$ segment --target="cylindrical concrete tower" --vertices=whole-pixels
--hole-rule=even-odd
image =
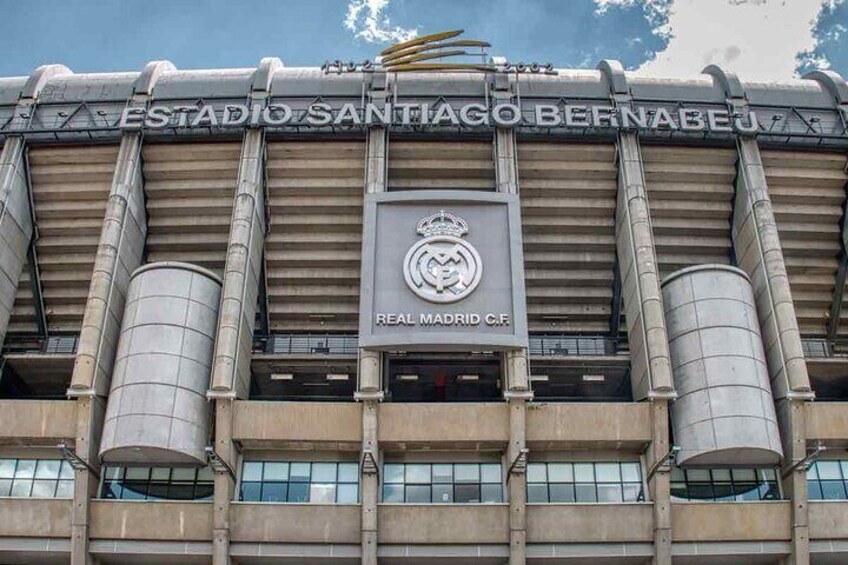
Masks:
[[[210,432],[211,409],[206,397],[210,378],[213,347],[221,289],[221,280],[211,272],[190,264],[171,262],[144,265],[133,273],[129,287],[112,379],[100,452],[101,459],[106,463],[156,465],[197,465],[206,463],[205,450]]]
[[[668,276],[662,286],[674,382],[679,397],[670,407],[674,441],[681,449],[676,461],[683,466],[767,466],[779,463],[782,453],[775,409],[752,289],[747,275],[739,269],[722,265],[701,265],[680,270]]]

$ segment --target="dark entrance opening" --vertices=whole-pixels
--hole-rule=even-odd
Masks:
[[[495,354],[473,354],[460,356],[456,355],[415,353],[417,354],[392,354],[388,355],[387,387],[389,400],[397,402],[467,402],[496,401],[501,399],[501,363],[500,356]]]

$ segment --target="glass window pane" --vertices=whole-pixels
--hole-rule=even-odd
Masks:
[[[241,495],[240,500],[248,502],[255,502],[261,500],[261,492],[262,484],[259,482],[243,482],[241,486]]]
[[[287,502],[287,483],[283,482],[268,482],[262,484],[261,496],[261,500],[265,502]]]
[[[59,480],[55,496],[58,498],[72,498],[73,496],[74,484],[73,480]]]
[[[618,463],[598,463],[595,465],[596,481],[600,483],[611,482],[619,483],[621,480],[620,468]]]
[[[312,482],[318,482],[327,483],[336,482],[337,479],[336,474],[336,463],[313,463],[312,468],[312,474],[311,478]]]
[[[345,484],[343,483],[338,485],[337,490],[337,498],[336,502],[340,504],[354,504],[358,502],[358,485],[354,483],[349,483]]]
[[[843,479],[848,480],[848,460],[844,460],[840,462],[841,464],[841,472],[842,470]]]
[[[808,498],[811,500],[822,500],[823,496],[820,483],[818,481],[808,482]]]
[[[429,485],[423,485],[417,484],[415,485],[406,485],[406,495],[405,502],[410,503],[430,503],[431,490]]]
[[[639,496],[641,492],[642,486],[640,483],[625,483],[623,486],[623,497],[622,495],[623,502],[635,502],[639,501]]]
[[[168,488],[166,497],[171,500],[192,500],[194,497],[194,487],[193,483],[171,483]]]
[[[597,502],[596,492],[594,484],[575,484],[575,497],[577,502]]]
[[[146,490],[148,499],[169,499],[171,495],[169,493],[169,483],[165,481],[150,482]],[[175,496],[179,496],[179,494],[175,492]]]
[[[640,463],[636,462],[625,462],[621,464],[622,480],[625,482],[641,482],[641,474]]]
[[[203,482],[199,482],[195,484],[194,497],[195,500],[211,500],[213,496],[214,492],[214,487],[213,483]]]
[[[453,464],[434,464],[432,467],[432,483],[453,483]]]
[[[13,482],[11,492],[11,496],[16,497],[29,497],[31,492],[32,484],[32,480],[26,479],[15,479]]]
[[[456,464],[454,467],[454,471],[455,483],[480,483],[480,466],[477,464]],[[458,492],[456,495],[457,499],[459,498]]]
[[[734,484],[734,492],[736,495],[738,500],[745,500],[756,501],[760,500],[760,492],[757,483],[740,482]]]
[[[210,482],[214,481],[214,476],[212,468],[208,466],[199,469],[197,479],[199,481],[203,481]]]
[[[807,478],[810,479],[816,479],[818,478],[817,467],[817,463],[815,463],[808,469],[807,474]]]
[[[500,464],[481,464],[481,483],[495,483],[500,484],[502,479],[501,474]]]
[[[480,503],[480,484],[455,484],[455,502],[460,503]]]
[[[171,479],[173,481],[178,481],[193,482],[196,478],[197,470],[192,468],[172,468]]]
[[[309,483],[289,483],[288,502],[309,502]]]
[[[734,500],[735,498],[736,492],[733,487],[732,483],[718,483],[714,485],[714,497],[718,500]]]
[[[453,502],[453,484],[434,484],[432,487],[432,503],[449,503]]]
[[[712,469],[712,480],[715,482],[731,482],[731,473],[729,469]],[[737,478],[737,480],[742,480],[741,478]]]
[[[36,469],[35,478],[40,479],[57,479],[59,475],[59,471],[61,464],[61,460],[39,460]]]
[[[336,487],[335,483],[311,483],[310,488],[310,496],[309,501],[313,503],[334,503],[336,496]]]
[[[15,473],[15,478],[33,478],[35,472],[36,460],[18,460],[18,462]]]
[[[16,461],[15,459],[0,459],[0,478],[13,478]]]
[[[574,485],[569,483],[551,483],[549,486],[550,503],[570,503],[575,501]]]
[[[488,483],[481,485],[481,501],[484,503],[499,503],[503,501],[503,489],[499,483]]]
[[[776,481],[777,479],[776,473],[775,469],[761,469],[760,474],[763,479],[767,481]]]
[[[778,484],[775,482],[770,482],[768,483],[762,484],[759,486],[760,498],[762,500],[780,500],[780,494]]]
[[[103,498],[108,499],[121,499],[122,485],[118,482],[109,481],[109,482],[104,483],[103,490]]]
[[[606,483],[600,483],[597,485],[598,501],[601,502],[622,502],[622,488],[620,484]]]
[[[74,479],[74,470],[71,466],[69,462],[63,461],[61,465],[60,474],[60,478],[65,479]]]
[[[291,463],[290,468],[290,475],[289,480],[293,482],[297,481],[300,482],[308,482],[310,479],[310,463]],[[266,469],[268,465],[266,462]]]
[[[846,498],[845,484],[841,481],[822,480],[821,483],[821,487],[823,498],[827,500],[840,500]]]
[[[688,489],[688,498],[696,500],[711,500],[715,497],[712,484],[708,483],[695,483],[693,484],[689,484]]]
[[[148,481],[150,473],[150,468],[146,467],[129,467],[125,469],[125,480],[131,481]]]
[[[171,469],[169,468],[156,467],[151,469],[151,480],[158,481],[162,481],[166,482],[170,480],[171,476]]]
[[[0,497],[5,497],[10,495],[11,488],[12,484],[12,479],[0,479]]]
[[[285,462],[265,462],[262,477],[264,481],[285,482],[289,481],[289,464]]]
[[[35,480],[33,483],[33,487],[31,495],[32,497],[43,498],[53,498],[55,493],[56,485],[57,481],[53,480]]]
[[[688,491],[685,483],[681,482],[672,482],[670,490],[671,490],[671,496],[686,499],[688,499]]]
[[[527,475],[527,482],[532,483],[542,483],[547,482],[547,464],[543,463],[528,463],[526,471]]]
[[[686,471],[686,477],[689,482],[709,482],[712,480],[710,470],[706,469],[692,469]]]
[[[338,481],[341,483],[358,483],[359,477],[359,467],[357,463],[340,463],[338,467]]]
[[[403,464],[384,464],[383,468],[384,476],[384,483],[389,483],[402,484],[404,481],[404,468]]]
[[[734,482],[756,482],[756,473],[754,469],[733,469],[732,473]]]
[[[594,473],[594,465],[591,463],[574,463],[574,476],[576,482],[595,482]]]
[[[384,485],[383,492],[383,502],[398,503],[404,501],[404,487],[401,485],[390,485],[386,484],[388,485]]]
[[[546,483],[533,483],[527,485],[527,503],[548,503],[548,487]]]
[[[427,484],[431,483],[430,464],[406,464],[406,472],[405,479],[407,484]]]
[[[550,483],[574,482],[574,478],[572,465],[569,463],[550,463],[548,466],[548,479]]]
[[[841,480],[842,476],[841,475],[840,463],[837,461],[818,461],[818,474],[820,479],[825,480]]]
[[[123,482],[123,488],[121,492],[121,498],[127,500],[144,500],[147,495],[148,483],[144,482]]]
[[[685,476],[684,472],[681,468],[677,467],[673,467],[671,473],[671,480],[680,482],[685,481]]]
[[[104,478],[107,479],[120,480],[123,472],[123,468],[119,467],[105,467]],[[63,467],[63,473],[64,471],[64,465]]]
[[[257,462],[251,461],[249,462],[245,462],[243,466],[242,479],[244,481],[262,481],[262,462]]]

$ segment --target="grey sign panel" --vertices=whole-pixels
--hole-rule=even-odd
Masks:
[[[495,349],[527,347],[527,326],[519,200],[516,195],[472,191],[430,190],[366,195],[365,207],[360,308],[360,347],[392,349],[443,350],[476,348]]]

